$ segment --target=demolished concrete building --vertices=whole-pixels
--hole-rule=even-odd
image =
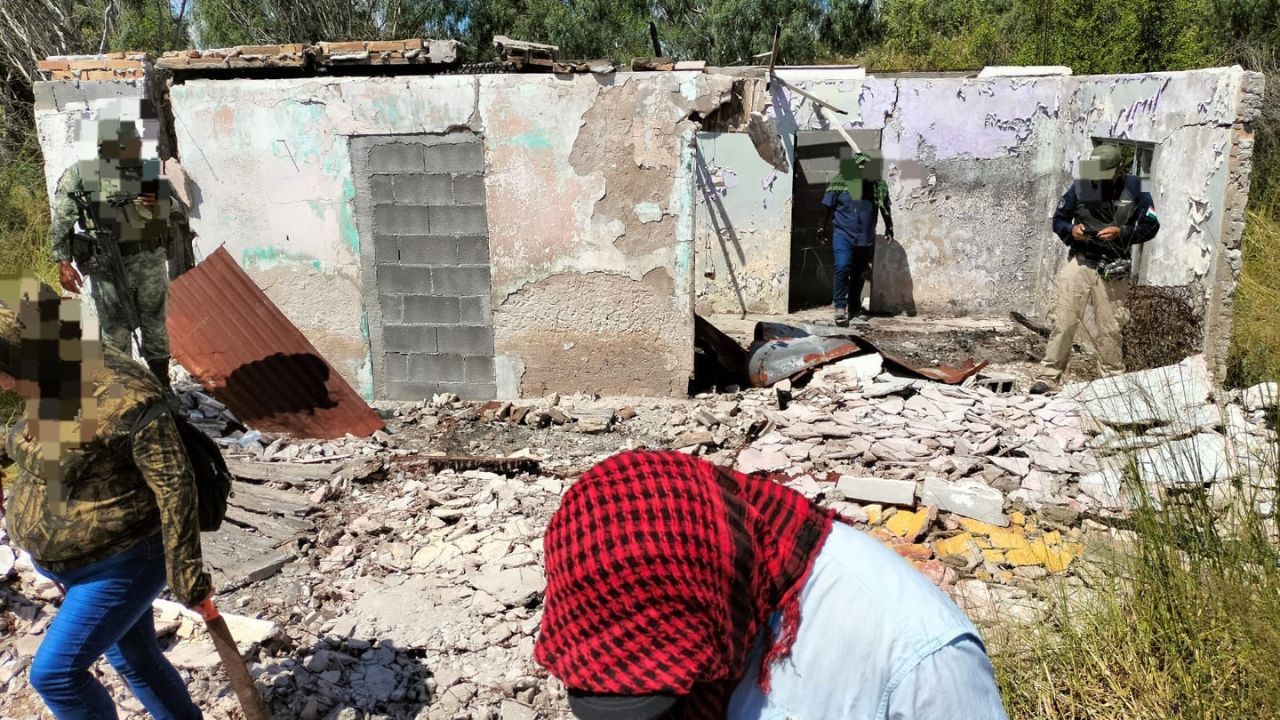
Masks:
[[[477,400],[571,392],[672,395],[685,394],[693,365],[694,311],[780,314],[830,298],[829,261],[814,240],[815,204],[844,142],[835,122],[886,163],[898,237],[876,256],[871,303],[875,310],[946,315],[1043,311],[1063,252],[1047,222],[1077,160],[1099,139],[1132,145],[1161,214],[1162,232],[1138,257],[1138,282],[1195,287],[1206,315],[1205,352],[1213,364],[1224,360],[1250,171],[1251,125],[1261,95],[1262,77],[1237,67],[1131,76],[1075,77],[1054,69],[1035,74],[877,75],[855,67],[777,68],[772,87],[764,67],[627,72],[602,63],[547,68],[566,72],[515,73],[457,66],[448,44],[407,40],[398,51],[372,42],[315,49],[287,46],[168,57],[120,56],[113,69],[82,66],[98,59],[51,59],[35,102],[50,191],[75,156],[74,131],[80,113],[121,97],[157,96],[172,119],[158,132],[185,170],[202,252],[223,246],[342,376],[367,399],[418,399],[442,391]],[[761,160],[745,129],[753,111],[773,119],[788,155],[789,173]],[[815,97],[845,111],[818,110]]]

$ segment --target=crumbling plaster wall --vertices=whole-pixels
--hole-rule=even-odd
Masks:
[[[817,110],[815,102],[782,87],[773,88],[770,109],[789,151],[796,130],[830,129],[836,121],[848,128],[882,129],[882,153],[888,163],[897,242],[878,251],[872,289],[873,310],[953,314],[1046,311],[1065,249],[1050,229],[1050,216],[1071,178],[1075,162],[1088,153],[1093,136],[1158,143],[1152,189],[1163,225],[1160,235],[1144,250],[1142,281],[1162,285],[1199,284],[1210,304],[1216,289],[1230,288],[1238,275],[1238,261],[1216,270],[1219,257],[1238,248],[1238,219],[1227,221],[1229,176],[1236,195],[1247,191],[1249,141],[1232,143],[1244,131],[1239,109],[1246,75],[1239,67],[1131,76],[963,77],[869,76],[855,68],[783,68],[781,78],[847,111],[845,116]],[[752,235],[756,257],[746,254],[726,272],[715,252],[698,269],[715,267],[717,279],[699,277],[700,307],[721,312],[739,312],[738,300],[721,288],[727,275],[748,292],[747,302],[778,305],[777,279],[786,276],[788,257],[764,249],[789,242],[790,184],[772,181],[774,189],[719,187],[729,224],[768,229],[768,238]],[[1229,321],[1220,310],[1210,317],[1209,337],[1219,337]],[[730,175],[738,170],[721,152],[716,170]],[[747,157],[738,162],[750,172],[759,158]],[[1224,222],[1235,229],[1235,241],[1223,236]],[[746,203],[733,199],[734,192],[746,195]]]
[[[730,80],[699,73],[625,75],[520,75],[193,81],[171,88],[178,147],[200,203],[193,224],[206,250],[223,243],[278,306],[367,398],[374,396],[368,318],[362,297],[361,247],[348,140],[362,135],[439,134],[466,128],[484,140],[494,328],[499,395],[576,391],[683,394],[692,368],[692,280],[693,126],[689,114],[710,112],[726,98]]]

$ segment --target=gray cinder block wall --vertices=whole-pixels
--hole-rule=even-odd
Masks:
[[[392,400],[419,400],[440,392],[452,392],[465,399],[491,399],[496,394],[490,288],[489,246],[485,203],[483,146],[478,136],[467,131],[439,135],[411,135],[356,137],[350,144],[356,186],[358,225],[362,243],[362,284],[372,356],[375,393]]]

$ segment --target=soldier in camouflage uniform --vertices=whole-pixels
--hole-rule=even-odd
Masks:
[[[179,601],[194,607],[211,595],[211,577],[203,570],[195,481],[172,418],[163,412],[142,427],[134,427],[150,405],[166,402],[160,384],[143,366],[95,341],[81,340],[79,322],[66,320],[80,307],[78,301],[60,301],[54,290],[26,282],[24,301],[15,301],[16,292],[3,293],[11,309],[0,308],[0,386],[14,387],[27,400],[24,419],[9,435],[4,449],[19,470],[6,498],[5,519],[12,543],[29,553],[40,572],[65,586],[66,596],[31,664],[29,680],[58,719],[117,717],[112,698],[89,669],[104,652],[153,717],[190,719],[202,717],[178,674],[162,654],[156,641],[151,604],[167,583]]]
[[[60,177],[54,203],[51,236],[61,284],[67,292],[80,293],[82,280],[72,261],[91,277],[91,290],[105,343],[128,355],[131,351],[130,339],[135,328],[141,332],[141,353],[151,371],[168,387],[169,340],[165,324],[168,286],[167,253],[176,233],[190,234],[187,210],[168,181],[161,177],[159,160],[141,160],[141,141],[133,121],[106,119],[86,122],[86,128],[97,125],[98,157],[75,163]],[[85,191],[102,227],[117,243],[124,263],[126,288],[103,268],[93,267],[90,244],[73,232],[81,211],[72,194]],[[139,327],[130,322],[127,293],[131,293]]]

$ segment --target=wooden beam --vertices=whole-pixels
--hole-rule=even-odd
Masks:
[[[802,96],[820,106],[824,108],[846,116],[848,112],[797,87],[779,76],[775,79],[783,86],[793,92]],[[772,66],[770,70],[772,76]]]

